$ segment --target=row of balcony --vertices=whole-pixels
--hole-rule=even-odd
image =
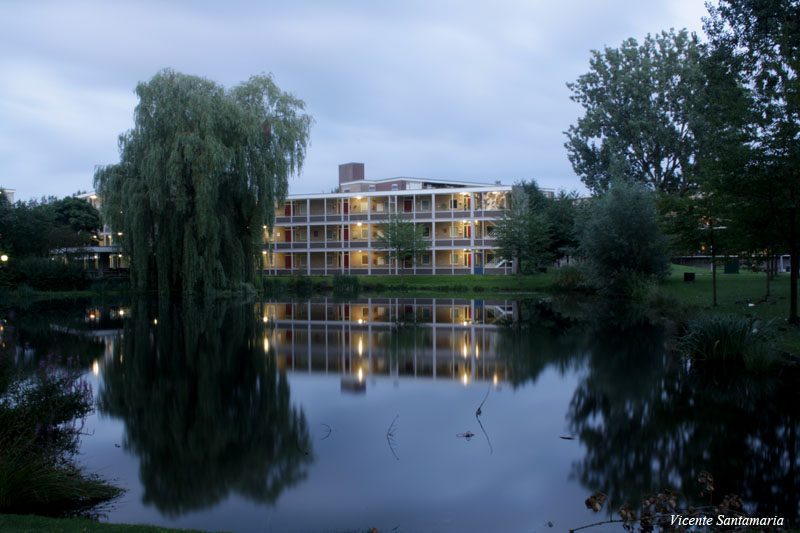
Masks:
[[[349,241],[316,241],[282,242],[272,243],[272,248],[276,250],[306,250],[306,249],[323,251],[327,249],[373,249],[377,250],[382,249],[377,241],[369,241],[361,239],[356,239]],[[435,239],[437,240],[426,239],[432,248],[473,247],[487,247],[492,248],[496,247],[496,239],[467,239],[459,238],[457,239]]]
[[[360,196],[329,198],[311,198],[287,200],[276,214],[284,218],[321,217],[316,221],[337,216],[354,216],[387,217],[391,213],[399,213],[440,218],[455,217],[459,214],[472,213],[482,213],[482,216],[491,216],[487,213],[501,213],[506,205],[507,191],[491,191],[489,192],[456,192],[407,195],[399,194],[372,196]]]
[[[313,215],[275,216],[275,224],[294,224],[328,222],[363,221],[386,221],[390,218],[390,213],[363,213],[353,212],[345,215],[337,214]],[[476,218],[494,219],[502,216],[504,211],[457,211],[453,210],[444,212],[419,211],[415,212],[398,212],[402,217],[411,220],[451,220],[463,218]]]

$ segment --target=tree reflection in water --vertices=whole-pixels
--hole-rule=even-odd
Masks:
[[[795,364],[770,373],[753,374],[737,368],[685,363],[677,354],[666,351],[664,329],[639,323],[637,327],[599,327],[569,328],[545,343],[539,341],[551,320],[543,320],[541,307],[521,308],[520,321],[502,337],[517,383],[536,378],[547,365],[586,367],[573,396],[567,416],[569,428],[586,449],[584,458],[573,465],[573,474],[589,492],[602,491],[609,495],[608,510],[615,511],[625,502],[636,506],[644,495],[666,489],[681,490],[693,505],[708,505],[710,495],[702,495],[698,477],[703,470],[715,476],[714,504],[719,503],[726,494],[738,494],[745,502],[746,511],[752,516],[769,517],[777,515],[796,525],[800,514],[800,389],[800,371]],[[516,348],[526,345],[536,346],[534,353]]]
[[[218,301],[201,308],[186,304],[160,303],[157,310],[143,300],[134,305],[132,318],[126,322],[122,346],[117,345],[113,360],[104,368],[104,383],[98,401],[100,411],[123,420],[126,428],[125,447],[140,457],[140,477],[145,490],[144,502],[153,504],[162,512],[172,516],[211,506],[235,492],[256,502],[273,503],[283,490],[306,478],[306,468],[313,460],[310,437],[304,412],[292,406],[286,376],[277,370],[275,358],[271,350],[265,354],[263,325],[256,318],[252,308],[240,303]]]

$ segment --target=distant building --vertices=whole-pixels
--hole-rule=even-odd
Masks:
[[[3,195],[9,202],[9,203],[13,204],[15,200],[15,194],[16,190],[14,189],[8,189],[0,188],[0,195]]]
[[[335,193],[290,195],[283,206],[278,206],[272,234],[265,234],[265,261],[267,271],[277,275],[298,273],[310,275],[346,274],[361,275],[388,275],[398,273],[398,267],[389,265],[388,252],[377,248],[376,243],[383,223],[396,212],[423,229],[423,234],[430,243],[430,248],[416,264],[399,265],[405,274],[460,274],[511,273],[512,265],[498,256],[493,231],[495,220],[501,217],[512,189],[509,185],[401,177],[377,180],[365,180],[364,163],[347,163],[339,166],[339,183]],[[544,194],[552,197],[553,191],[545,189]]]

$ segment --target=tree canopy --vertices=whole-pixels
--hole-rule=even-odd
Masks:
[[[95,187],[102,196],[104,212],[114,229],[123,233],[122,246],[131,257],[131,279],[138,288],[156,288],[161,292],[175,290],[207,293],[216,289],[233,288],[254,278],[256,248],[263,241],[263,226],[272,227],[276,202],[282,202],[288,190],[288,177],[302,169],[312,118],[303,112],[304,102],[280,90],[269,75],[259,75],[229,90],[207,79],[186,75],[166,69],[136,87],[139,102],[134,113],[134,127],[120,136],[120,163],[98,168],[95,174]]]
[[[586,113],[566,133],[568,141],[565,145],[574,170],[592,192],[599,193],[607,189],[614,178],[626,178],[645,184],[657,191],[682,193],[690,188],[691,182],[688,172],[695,157],[695,140],[691,125],[692,94],[702,82],[699,69],[700,49],[697,38],[683,30],[677,33],[671,30],[655,36],[648,35],[641,45],[633,37],[623,42],[621,47],[592,52],[590,71],[567,85],[573,93],[572,100],[582,105]]]
[[[660,278],[667,274],[669,261],[664,240],[659,231],[658,219],[652,192],[646,189],[644,185],[616,179],[605,194],[593,199],[578,219],[578,234],[580,251],[585,260],[584,267],[588,281],[602,293],[615,297],[628,295],[637,280],[644,278]]]
[[[797,279],[800,260],[800,146],[800,80],[797,75],[800,64],[800,3],[796,0],[720,0],[717,6],[709,6],[710,17],[704,22],[713,50],[730,58],[729,63],[742,78],[742,84],[751,94],[750,112],[745,116],[752,133],[748,141],[749,154],[737,173],[731,173],[717,184],[753,228],[760,228],[753,235],[763,248],[788,250],[791,262],[789,322],[798,323]]]
[[[402,268],[401,262],[409,261],[412,265],[416,265],[421,256],[430,246],[428,241],[424,238],[422,225],[417,225],[396,213],[391,215],[386,223],[381,225],[381,230],[378,236],[375,246],[379,249],[387,250],[389,258],[389,264],[396,263],[397,268]]]
[[[545,214],[549,201],[533,182],[519,184],[512,192],[502,217],[494,222],[494,233],[499,256],[514,263],[514,269],[518,276],[524,273],[537,273],[539,267],[549,255],[548,248],[551,244],[550,225]]]

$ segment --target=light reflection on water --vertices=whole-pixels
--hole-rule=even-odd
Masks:
[[[531,531],[572,528],[605,518],[584,509],[583,500],[597,489],[609,494],[611,508],[667,487],[696,495],[698,472],[713,471],[720,494],[739,493],[755,515],[796,517],[800,477],[797,372],[762,376],[727,375],[687,366],[664,349],[659,328],[600,329],[574,325],[545,302],[403,299],[364,299],[348,302],[316,298],[307,302],[218,302],[202,309],[143,300],[114,306],[87,305],[70,320],[40,308],[16,317],[2,339],[22,365],[46,353],[79,354],[98,398],[99,412],[90,419],[82,450],[87,467],[129,490],[107,515],[110,521],[244,531],[335,531],[376,527],[382,531]]]

